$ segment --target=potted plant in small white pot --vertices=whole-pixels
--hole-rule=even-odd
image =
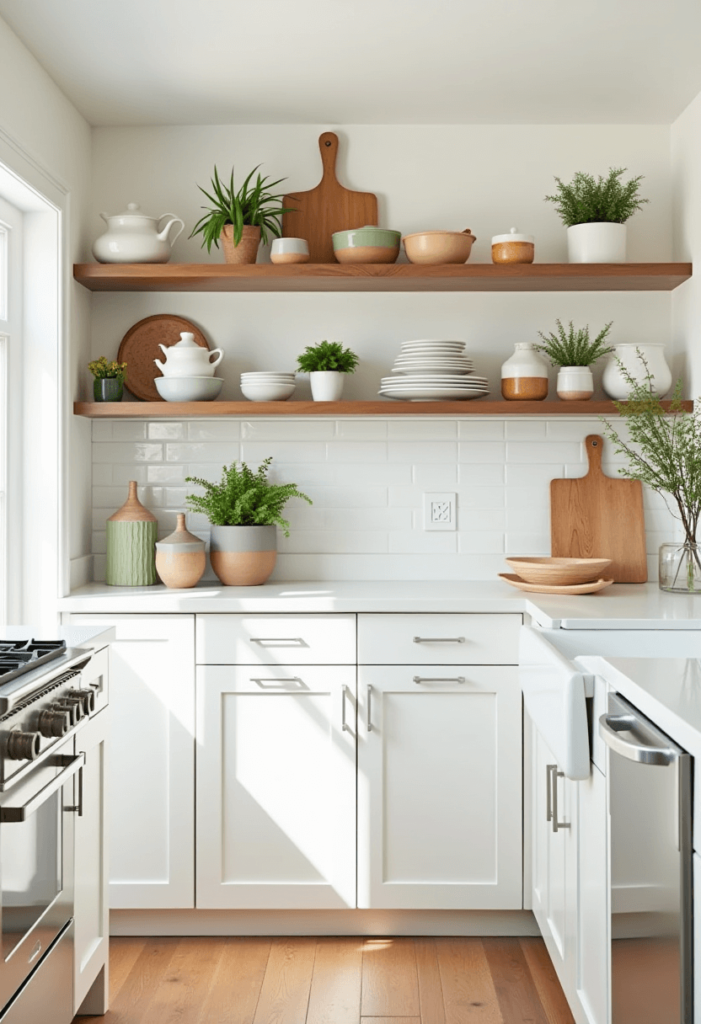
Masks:
[[[196,223],[190,237],[202,234],[202,244],[210,254],[212,243],[218,248],[221,240],[226,263],[255,264],[260,241],[268,242],[268,232],[274,237],[279,237],[281,233],[280,219],[283,213],[292,211],[282,207],[282,194],[274,194],[270,191],[284,179],[267,184],[268,178],[258,174],[255,183],[251,186],[251,181],[258,168],[259,164],[246,178],[239,190],[235,191],[233,168],[228,186],[220,180],[216,165],[211,183],[212,194],[200,186],[200,190],[213,205],[201,207],[208,212]]]
[[[569,263],[617,263],[626,261],[626,221],[649,200],[640,198],[639,192],[642,175],[625,182],[621,180],[626,168],[611,168],[605,178],[577,171],[570,183],[563,183],[559,177],[554,177],[557,184],[556,194],[544,198],[553,203],[567,229]]]
[[[556,321],[557,333],[546,334],[538,332],[544,344],[535,345],[536,350],[543,352],[550,360],[553,365],[558,367],[557,388],[558,397],[562,400],[588,400],[594,395],[593,375],[590,367],[596,360],[612,351],[613,347],[605,344],[613,322],[608,323],[592,341],[589,335],[589,326],[575,329],[571,320],[566,331],[559,319]]]
[[[314,346],[307,346],[304,352],[298,358],[298,371],[309,374],[313,401],[339,401],[342,395],[345,374],[354,373],[360,358],[348,348],[344,349],[340,343],[325,340]]]
[[[311,499],[297,489],[296,484],[275,484],[268,481],[267,476],[272,456],[263,461],[255,472],[244,463],[223,467],[221,481],[217,484],[195,477],[186,476],[186,481],[199,485],[205,492],[201,495],[188,495],[186,500],[191,510],[205,514],[211,523],[210,544],[210,559],[212,568],[222,583],[227,586],[253,586],[263,584],[274,570],[277,554],[277,526],[281,527],[285,535],[289,537],[289,522],[282,517],[283,508],[291,498],[298,497],[312,504]]]

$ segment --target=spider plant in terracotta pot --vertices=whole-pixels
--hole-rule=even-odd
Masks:
[[[211,193],[199,186],[200,191],[206,196],[211,205],[201,207],[207,212],[196,224],[189,238],[201,233],[203,245],[210,254],[213,243],[218,249],[221,241],[226,263],[245,264],[256,263],[259,241],[268,242],[268,232],[273,237],[279,237],[281,233],[280,219],[283,213],[291,211],[282,206],[283,194],[274,194],[271,190],[284,179],[268,183],[268,177],[257,174],[254,185],[251,181],[261,165],[257,165],[246,178],[239,190],[235,190],[233,167],[228,185],[221,180],[216,165],[211,183]]]

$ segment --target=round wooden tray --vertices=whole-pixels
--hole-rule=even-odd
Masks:
[[[584,584],[574,585],[549,586],[545,584],[531,584],[523,580],[517,575],[500,573],[499,577],[507,583],[520,590],[532,593],[571,595],[579,595],[595,593],[608,587],[614,583],[614,579],[601,579]]]
[[[119,347],[118,361],[127,363],[126,387],[134,396],[145,401],[163,401],[156,388],[153,378],[163,376],[153,362],[157,358],[163,360],[164,356],[158,345],[162,344],[167,347],[179,342],[181,332],[191,332],[197,344],[208,350],[210,346],[203,333],[192,323],[181,317],[168,314],[149,316],[134,324],[125,335]]]

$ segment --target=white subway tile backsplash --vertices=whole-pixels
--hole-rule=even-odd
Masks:
[[[185,437],[185,424],[178,422],[157,421],[148,424],[148,440],[179,440]]]
[[[222,465],[237,461],[240,457],[240,447],[239,442],[226,443],[222,442],[185,442],[181,443],[175,442],[165,444],[165,459],[160,461],[185,463],[216,462]],[[253,462],[253,457],[249,457]]]
[[[457,532],[424,532],[420,530],[395,531],[389,535],[389,551],[396,553],[425,553],[429,552],[444,553],[457,551]]]
[[[196,420],[187,423],[187,440],[192,441],[239,441],[241,434],[241,424],[235,420],[214,421]]]
[[[495,441],[502,440],[504,436],[504,422],[499,420],[494,420],[488,419],[482,420],[476,419],[463,420],[458,423],[458,435],[461,440],[480,441]]]
[[[111,485],[113,481],[112,474],[112,465],[101,463],[92,465],[92,482],[93,486],[107,486]]]
[[[126,489],[122,487],[105,487],[99,486],[92,489],[92,494],[93,508],[98,509],[110,509],[110,514],[117,509],[126,501],[128,495]]]
[[[112,485],[122,485],[124,489],[122,501],[126,500],[128,483],[134,479],[140,485],[146,484],[149,479],[149,472],[153,467],[144,464],[138,465],[121,464],[117,463],[111,465]],[[93,464],[93,471],[103,464]]]
[[[502,508],[505,503],[506,489],[502,487],[493,487],[471,486],[462,484],[458,492],[458,508],[471,510],[484,509],[496,510]]]
[[[318,441],[329,440],[335,436],[335,425],[334,421],[319,418],[312,420],[291,420],[285,423],[284,437],[286,441]],[[243,441],[254,441],[279,440],[281,436],[280,426],[279,422],[262,420],[246,421],[241,424],[241,436]]]
[[[119,443],[109,442],[107,443],[93,443],[93,462],[100,463],[132,463],[157,462],[163,460],[163,444],[137,443]]]
[[[505,501],[507,509],[549,508],[550,494],[548,485],[535,486],[509,486],[505,491]]]
[[[458,537],[458,551],[463,554],[501,554],[504,550],[504,533],[500,530],[495,531],[475,532],[459,532]]]
[[[458,529],[461,533],[466,532],[480,531],[493,532],[498,531],[502,533],[506,526],[506,510],[466,508],[459,502],[457,522]]]
[[[92,552],[95,554],[106,554],[106,532],[102,531],[94,531],[92,535]]]
[[[361,419],[353,420],[349,419],[336,421],[336,437],[340,440],[382,440],[386,439],[388,432],[387,422],[382,420],[365,420]]]
[[[479,464],[503,464],[506,456],[506,447],[504,443],[489,441],[469,441],[460,443],[458,457],[460,463]]]
[[[139,441],[147,438],[146,423],[142,422],[125,420],[127,421],[114,421],[112,425],[112,440],[117,441]]]
[[[506,519],[506,528],[509,533],[527,532],[541,535],[550,534],[550,516],[549,505],[541,507],[524,507],[507,510]]]
[[[338,464],[328,467],[328,472],[334,474],[333,481],[339,483],[360,487],[367,485],[406,485],[412,483],[412,466],[408,464],[391,464],[386,463],[358,463]]]
[[[423,504],[422,492],[417,486],[401,486],[399,487],[390,487],[388,494],[388,502],[390,506],[395,507],[417,508]]]
[[[545,464],[537,465],[522,465],[510,464],[505,467],[507,490],[514,486],[534,486],[539,485],[545,488],[548,494],[547,486],[551,480],[563,478],[564,474],[564,468],[562,464],[553,463],[552,465]]]
[[[388,552],[388,535],[382,532],[362,531],[323,532],[319,531],[293,531],[289,538],[278,535],[279,551],[297,553],[303,552],[318,553],[362,553],[367,554]]]
[[[505,550],[507,555],[522,556],[528,555],[537,556],[549,556],[551,551],[550,542],[550,533],[543,531],[531,532],[516,530],[507,532],[505,538]]]
[[[540,440],[545,439],[546,433],[546,425],[544,422],[535,420],[528,420],[524,421],[514,421],[505,423],[505,436],[507,441],[521,441]]]
[[[324,528],[328,531],[363,530],[375,531],[380,530],[392,531],[412,529],[412,510],[400,508],[356,508],[345,509],[327,509],[324,513]]]
[[[476,487],[498,485],[503,484],[505,479],[505,466],[501,464],[464,464],[457,467],[458,479],[461,488],[468,486]]]
[[[457,466],[448,464],[429,464],[413,464],[413,484],[423,489],[444,490],[449,489],[457,484],[458,477]]]
[[[93,442],[104,442],[112,440],[112,430],[113,422],[110,420],[104,420],[96,419],[92,421],[92,429],[91,434]]]
[[[179,483],[184,481],[186,474],[187,467],[180,465],[149,465],[146,469],[146,478],[148,482],[153,484],[162,483]]]
[[[508,442],[506,446],[506,458],[507,464],[532,464],[569,463],[575,463],[582,459],[582,445],[575,442],[563,442],[544,441],[540,442]]]
[[[455,465],[457,454],[457,443],[448,441],[389,441],[387,448],[388,461],[392,463],[413,463],[417,462],[426,463]]]
[[[328,462],[356,463],[378,463],[387,461],[387,443],[382,441],[335,441],[327,444],[326,448]]]
[[[314,502],[315,506],[322,508],[336,508],[355,509],[367,507],[376,508],[382,508],[388,504],[388,488],[371,486],[365,487],[346,487],[342,486],[326,487],[312,484],[304,486],[305,491]]]
[[[582,441],[590,434],[603,434],[603,423],[596,417],[584,419],[565,419],[561,416],[547,421],[546,426],[546,435],[547,439],[555,442]]]
[[[457,438],[457,423],[453,420],[431,420],[420,417],[415,420],[402,420],[390,421],[388,425],[388,437],[390,441],[397,440],[414,440],[418,441],[439,440],[449,440]]]

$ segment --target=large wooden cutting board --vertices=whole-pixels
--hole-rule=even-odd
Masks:
[[[641,583],[647,581],[647,567],[642,489],[640,481],[609,478],[602,472],[601,463],[604,441],[600,435],[588,435],[585,442],[589,463],[589,470],[586,476],[576,479],[558,479],[551,481],[551,529],[552,557],[608,557],[614,561],[604,575],[622,583]]]
[[[337,180],[335,170],[339,142],[335,132],[324,132],[319,139],[323,170],[322,180],[315,188],[284,197],[284,207],[295,208],[295,212],[283,214],[282,223],[282,237],[298,237],[306,239],[309,245],[311,263],[335,263],[331,236],[333,232],[378,224],[377,198],[374,194],[354,191],[344,188]]]

